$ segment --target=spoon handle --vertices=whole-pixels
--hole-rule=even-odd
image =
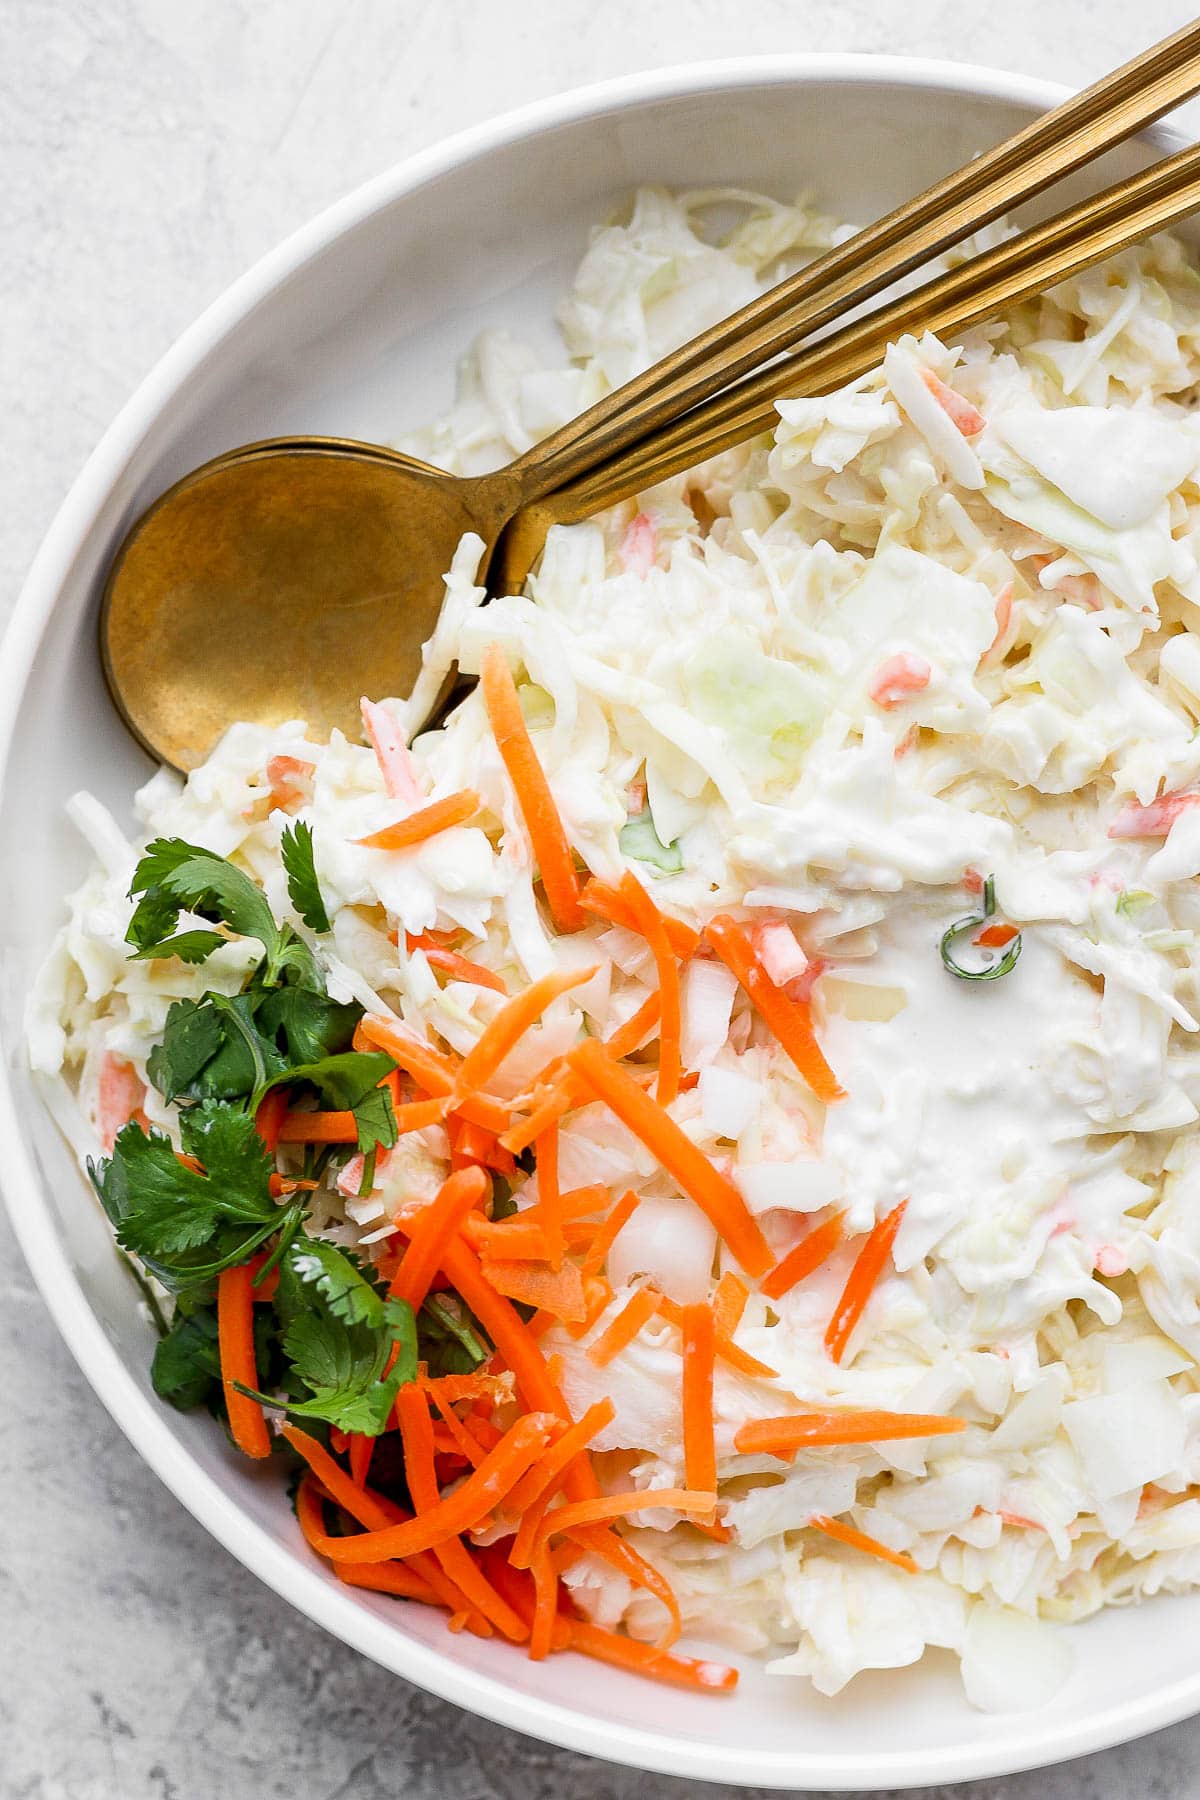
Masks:
[[[1083,270],[1155,232],[1170,228],[1200,208],[1200,146],[1192,146],[946,273],[803,350],[777,362],[689,413],[612,461],[519,514],[502,543],[500,572],[506,591],[516,591],[538,555],[549,524],[577,522],[771,428],[777,399],[828,393],[876,367],[888,343],[911,331],[954,334]]]
[[[834,320],[929,259],[1115,146],[1200,90],[1200,18],[911,199],[623,385],[512,463],[526,505],[603,463]]]

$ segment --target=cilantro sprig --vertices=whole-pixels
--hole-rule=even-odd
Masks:
[[[126,935],[137,959],[157,959],[177,955],[190,962],[202,962],[230,936],[257,939],[265,952],[260,984],[270,989],[289,971],[302,985],[322,990],[324,986],[311,951],[291,927],[277,924],[264,894],[249,875],[218,854],[178,838],[158,838],[149,845],[137,865],[129,892],[139,898]],[[224,928],[220,931],[197,929],[176,933],[180,915],[184,910]]]
[[[316,876],[312,831],[306,822],[299,821],[292,826],[284,828],[280,842],[281,855],[288,881],[289,896],[298,914],[313,932],[324,934],[332,928]]]

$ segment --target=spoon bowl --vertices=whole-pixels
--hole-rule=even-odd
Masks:
[[[422,645],[436,623],[444,592],[443,575],[464,532],[478,532],[489,554],[509,512],[503,480],[457,478],[394,451],[332,440],[281,440],[244,447],[201,466],[163,494],[132,530],[107,578],[99,628],[106,679],[126,725],[152,755],[184,771],[200,764],[233,718],[269,726],[300,717],[357,736],[362,695],[410,692],[420,667]]]

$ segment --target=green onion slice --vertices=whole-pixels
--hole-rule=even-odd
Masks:
[[[983,911],[960,920],[950,926],[940,939],[940,955],[945,968],[957,978],[969,981],[993,981],[1005,976],[1015,967],[1022,949],[1022,936],[1019,931],[1004,949],[1003,954],[995,962],[976,968],[965,967],[955,959],[955,946],[960,938],[986,925],[995,913],[995,876],[989,875],[983,885]]]

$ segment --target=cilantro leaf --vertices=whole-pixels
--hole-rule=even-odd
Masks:
[[[386,1088],[376,1088],[352,1108],[357,1126],[357,1149],[365,1155],[374,1153],[377,1148],[390,1149],[397,1143],[398,1132],[390,1094]]]
[[[313,932],[326,933],[332,929],[320,891],[315,871],[312,829],[307,823],[300,821],[282,831],[280,846],[282,859],[287,876],[289,895],[297,912]]]
[[[325,1104],[333,1109],[352,1110],[371,1095],[397,1065],[386,1053],[375,1051],[368,1052],[346,1051],[324,1058],[317,1062],[290,1066],[270,1084],[307,1082],[316,1088]]]
[[[184,1097],[195,1100],[244,1098],[286,1071],[286,1061],[271,1037],[260,1031],[255,1014],[263,995],[252,991],[236,997],[209,993],[198,1002],[187,1000],[176,1002],[168,1009],[162,1042],[147,1057],[147,1071],[151,1080],[168,1102]]]
[[[191,1410],[209,1401],[221,1378],[216,1308],[210,1305],[188,1308],[178,1305],[168,1333],[156,1346],[151,1368],[151,1379],[154,1392],[181,1411]]]
[[[258,939],[265,952],[264,986],[273,987],[290,970],[301,984],[323,992],[323,983],[312,954],[290,928],[277,925],[265,896],[252,877],[216,853],[178,838],[159,838],[148,845],[135,870],[129,894],[142,894],[126,935],[138,958],[183,954],[198,962],[222,941],[217,933],[188,932],[169,938],[182,909],[223,926],[236,935]]]
[[[426,1299],[420,1310],[418,1321],[421,1357],[428,1365],[431,1375],[472,1373],[490,1352],[478,1333],[477,1323],[460,1300],[436,1293]]]
[[[132,960],[158,960],[170,957],[176,957],[189,964],[200,964],[227,940],[218,933],[195,929],[168,937],[157,943],[135,951]]]
[[[388,1297],[353,1257],[323,1240],[299,1237],[290,1243],[281,1261],[277,1306],[284,1322],[283,1349],[290,1366],[286,1380],[290,1397],[298,1380],[308,1392],[305,1398],[288,1397],[286,1410],[295,1416],[321,1419],[341,1429],[376,1436],[385,1429],[399,1387],[415,1378],[417,1370],[417,1339],[412,1309],[406,1302]],[[387,1368],[394,1348],[396,1355],[392,1369]]]
[[[203,1164],[203,1173],[180,1160],[169,1137],[131,1121],[118,1134],[111,1157],[88,1169],[121,1246],[136,1255],[167,1287],[178,1291],[248,1258],[263,1241],[288,1224],[297,1210],[278,1207],[269,1190],[273,1161],[259,1139],[250,1113],[206,1100],[182,1114],[180,1123],[185,1153]]]
[[[310,989],[296,986],[282,986],[267,993],[257,1014],[260,1031],[275,1041],[282,1039],[289,1061],[299,1065],[315,1063],[350,1047],[354,1029],[363,1014],[362,1006],[354,1002],[340,1003]]]

